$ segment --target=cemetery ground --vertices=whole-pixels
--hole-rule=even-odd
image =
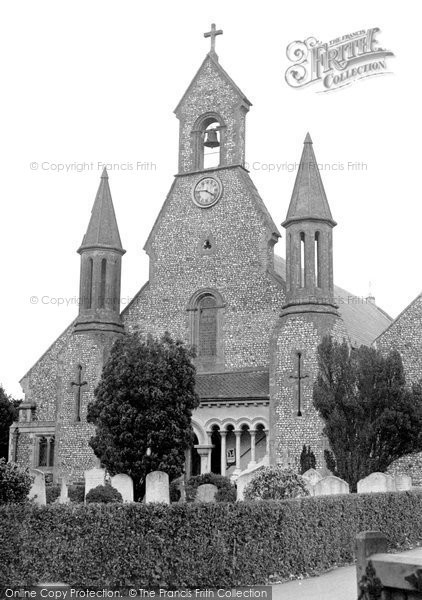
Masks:
[[[219,490],[211,481],[196,488],[193,502],[170,502],[170,489],[167,473],[153,472],[147,475],[145,503],[133,502],[133,490],[129,476],[118,475],[110,479],[109,486],[121,498],[120,502],[83,504],[70,502],[66,481],[62,481],[60,495],[53,504],[45,505],[45,483],[41,473],[37,473],[31,491],[32,503],[0,505],[0,586],[28,586],[47,581],[61,581],[73,586],[108,587],[112,589],[125,589],[129,586],[143,587],[208,588],[273,584],[276,598],[320,598],[348,600],[350,588],[356,593],[356,576],[354,567],[341,568],[354,563],[356,536],[363,531],[372,530],[384,532],[388,536],[389,550],[405,550],[418,546],[422,538],[422,490],[412,487],[408,478],[375,473],[358,483],[358,493],[350,494],[346,483],[333,476],[323,477],[316,470],[309,470],[304,477],[310,496],[284,500],[253,501],[240,499],[246,492],[238,480],[237,501],[218,501]],[[91,469],[85,473],[86,497],[107,481],[105,469]]]

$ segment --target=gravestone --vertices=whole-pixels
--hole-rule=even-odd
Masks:
[[[156,471],[149,473],[146,477],[146,486],[145,503],[161,503],[170,504],[169,487],[169,479],[168,474],[160,471]]]
[[[123,502],[133,502],[133,483],[132,479],[129,475],[125,474],[118,474],[110,478],[112,487],[119,491],[122,496]]]
[[[85,498],[90,490],[99,486],[105,485],[105,478],[106,472],[104,468],[92,467],[94,468],[84,471],[85,483]]]
[[[311,468],[306,471],[306,472],[302,474],[302,476],[305,480],[306,484],[306,486],[311,496],[315,496],[315,487],[316,483],[317,483],[323,479],[323,476],[316,470]]]
[[[328,476],[318,481],[314,486],[314,496],[329,495],[348,494],[350,490],[349,489],[349,484],[345,481],[335,476]]]
[[[215,502],[215,496],[218,491],[218,487],[213,484],[203,484],[198,486],[195,498],[195,502],[199,503],[202,502]]]
[[[33,498],[35,502],[40,505],[46,505],[46,495],[45,480],[45,476],[43,472],[36,469],[31,469],[30,474],[34,479],[28,495],[29,499]]]
[[[67,481],[65,477],[62,477],[61,486],[61,490],[59,498],[59,503],[62,504],[68,503],[71,501],[70,500],[68,496],[68,490]]]
[[[394,491],[396,489],[394,480],[390,475],[383,473],[378,472],[374,472],[357,483],[357,489],[358,493],[372,493]]]
[[[404,491],[411,490],[412,488],[412,479],[409,475],[400,474],[395,476],[395,482],[396,490],[399,491]]]

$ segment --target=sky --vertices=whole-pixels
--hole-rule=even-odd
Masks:
[[[213,22],[225,32],[215,40],[221,64],[253,104],[247,118],[246,151],[251,175],[277,226],[286,215],[296,173],[287,166],[299,161],[306,132],[310,132],[332,214],[338,225],[334,231],[334,267],[336,284],[363,298],[371,292],[379,305],[394,318],[421,292],[420,256],[421,88],[418,59],[420,32],[415,3],[394,3],[357,1],[342,10],[332,1],[291,3],[242,0],[203,2],[192,1],[144,3],[132,0],[17,1],[2,4],[0,11],[1,99],[2,130],[0,148],[1,172],[1,307],[0,381],[8,393],[22,398],[19,380],[76,316],[79,285],[79,246],[88,223],[104,162],[109,165],[110,186],[124,249],[122,281],[122,309],[148,279],[148,257],[142,249],[177,171],[178,147],[178,122],[173,111],[210,48],[203,35]],[[297,90],[286,83],[285,71],[291,65],[285,53],[289,43],[313,36],[323,43],[363,29],[378,27],[377,42],[395,55],[387,60],[388,74],[363,79],[334,92],[322,93],[318,83]],[[285,256],[283,236],[276,247],[276,253]]]

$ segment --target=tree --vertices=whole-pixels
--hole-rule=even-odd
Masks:
[[[315,455],[312,451],[310,446],[303,445],[303,447],[300,458],[300,471],[301,475],[310,469],[315,469],[316,465],[316,459]]]
[[[6,462],[8,459],[9,437],[9,429],[13,422],[17,421],[18,417],[18,408],[20,401],[15,400],[8,396],[2,386],[0,384],[0,458],[5,458]]]
[[[352,350],[346,342],[338,343],[326,336],[318,348],[319,375],[314,385],[313,402],[325,423],[324,431],[330,443],[332,454],[326,453],[333,471],[349,483],[352,490],[356,490],[357,481],[375,471],[384,472],[393,461],[410,452],[422,450],[422,386],[418,384],[410,388],[406,385],[403,366],[399,353],[394,351],[385,356],[375,349],[364,346]]]
[[[194,437],[191,421],[192,412],[199,404],[199,398],[195,391],[195,368],[191,361],[195,354],[180,341],[174,341],[167,332],[158,340],[149,335],[143,338],[139,333],[132,333],[117,339],[111,350],[110,356],[104,367],[100,381],[94,393],[95,399],[88,407],[87,420],[97,426],[96,434],[90,440],[91,447],[111,474],[126,473],[134,480],[135,495],[139,498],[143,489],[143,481],[147,473],[156,470],[166,471],[171,481],[182,473],[185,459],[185,451],[192,446]]]
[[[4,458],[0,458],[0,504],[11,503],[21,503],[26,501],[29,492],[32,484],[32,478],[29,473],[29,470],[20,468],[16,463],[7,463]]]

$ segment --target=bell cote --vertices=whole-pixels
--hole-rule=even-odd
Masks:
[[[180,123],[179,136],[179,174],[236,165],[244,166],[245,158],[245,122],[251,103],[222,67],[215,50],[215,38],[224,32],[216,29],[214,23],[211,28],[204,36],[211,38],[211,48],[188,88],[174,111]]]

